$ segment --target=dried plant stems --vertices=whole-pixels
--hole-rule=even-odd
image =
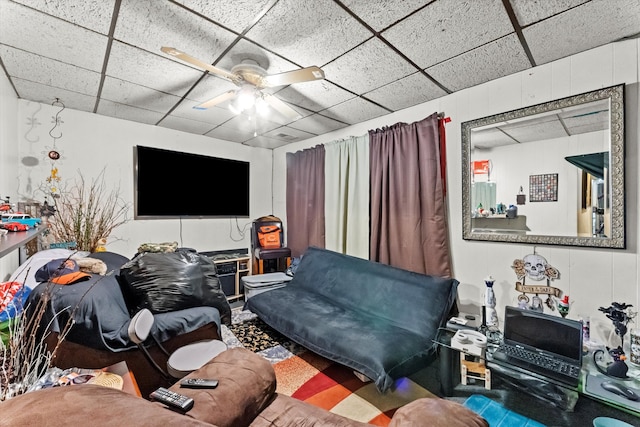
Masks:
[[[55,213],[49,220],[50,233],[57,242],[75,242],[77,250],[93,252],[99,245],[101,239],[106,239],[115,228],[129,221],[127,214],[130,206],[121,198],[119,186],[108,191],[104,181],[104,169],[97,178],[88,183],[80,173],[80,176],[68,190],[62,191],[54,199]]]
[[[17,395],[24,393],[40,379],[51,366],[51,362],[55,357],[56,352],[67,336],[75,322],[74,318],[79,306],[87,294],[102,279],[98,279],[81,295],[80,299],[73,309],[66,307],[52,316],[47,324],[43,324],[47,311],[51,309],[51,301],[59,285],[49,282],[38,285],[44,287],[34,305],[26,307],[23,313],[10,321],[9,331],[9,339],[6,345],[0,341],[0,402]],[[59,320],[63,311],[69,313],[68,318],[59,332],[54,349],[50,352],[46,341],[51,331],[51,326],[54,321]],[[105,274],[110,275],[115,272],[111,270]],[[7,295],[0,295],[1,300]]]

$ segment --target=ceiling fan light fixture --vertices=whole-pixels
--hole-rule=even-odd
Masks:
[[[237,115],[241,114],[243,110],[241,108],[238,102],[238,101],[237,97],[235,100],[229,103],[229,109],[232,113]]]
[[[258,97],[255,102],[255,108],[257,113],[263,117],[266,117],[269,113],[269,106],[265,100],[261,97]]]
[[[241,93],[238,98],[238,104],[242,111],[250,109],[254,106],[255,102],[255,98],[253,95],[249,94],[243,94]]]

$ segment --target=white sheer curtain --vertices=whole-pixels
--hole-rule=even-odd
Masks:
[[[325,244],[327,249],[366,259],[369,258],[369,134],[325,144]]]

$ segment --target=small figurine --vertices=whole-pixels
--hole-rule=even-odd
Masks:
[[[627,377],[628,368],[625,362],[626,356],[623,350],[624,342],[624,335],[628,332],[627,324],[634,318],[637,313],[631,313],[628,309],[633,306],[631,304],[612,302],[608,308],[600,307],[598,310],[604,313],[612,322],[615,328],[615,332],[620,338],[621,344],[615,348],[606,347],[607,351],[613,360],[613,362],[607,365],[605,370],[597,363],[597,358],[600,353],[604,353],[604,350],[597,350],[593,355],[596,366],[599,371],[609,376],[626,379]]]
[[[484,298],[484,304],[486,308],[485,314],[486,318],[486,325],[490,327],[498,327],[498,319],[497,312],[495,308],[496,304],[496,300],[495,295],[493,290],[493,286],[495,281],[492,276],[487,276],[484,280],[486,287]]]
[[[532,303],[530,307],[530,311],[531,310],[542,313],[544,312],[543,302],[541,298],[537,295],[534,295],[532,299]]]
[[[569,297],[568,295],[565,295],[562,300],[559,301],[557,305],[558,309],[558,311],[564,319],[567,315],[569,311],[570,306]]]

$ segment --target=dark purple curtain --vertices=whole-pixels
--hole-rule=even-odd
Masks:
[[[286,195],[287,215],[287,245],[291,250],[293,257],[299,257],[310,245],[325,248],[325,223],[324,219],[325,179],[325,150],[323,144],[315,147],[294,153],[287,153],[286,157],[287,169]]]
[[[380,262],[416,272],[444,277],[451,277],[451,267],[444,193],[443,168],[441,161],[441,143],[438,118],[436,113],[422,120],[409,124],[399,123],[392,126],[370,131],[370,155],[371,215],[370,260]]]

